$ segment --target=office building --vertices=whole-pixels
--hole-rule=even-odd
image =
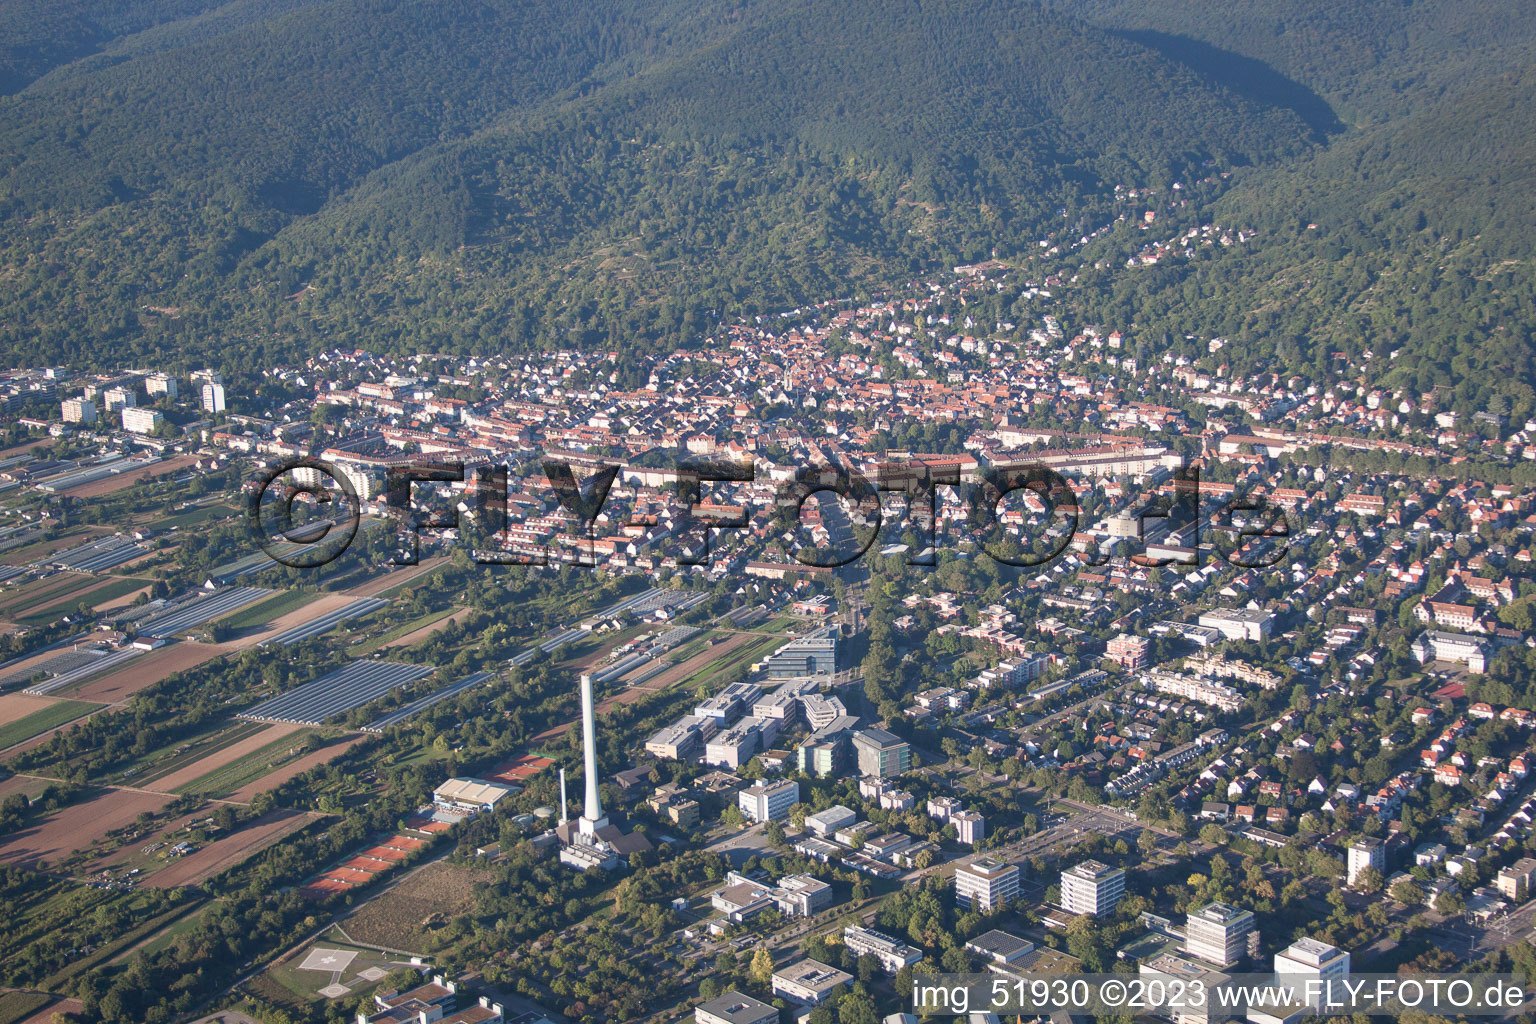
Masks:
[[[706,737],[713,735],[715,728],[715,720],[692,716],[685,716],[677,722],[662,729],[648,740],[645,745],[646,751],[656,757],[671,760],[691,760],[702,754]]]
[[[761,732],[754,719],[744,719],[717,734],[706,743],[704,758],[705,763],[732,770],[738,769],[749,761],[761,748]]]
[[[834,805],[826,810],[807,816],[804,823],[806,829],[823,838],[851,825],[857,821],[857,814],[851,809],[842,805]]]
[[[1017,865],[1005,863],[993,857],[981,857],[969,863],[957,866],[954,878],[956,904],[961,908],[989,913],[1017,900],[1020,890],[1020,872]]]
[[[1022,960],[1036,948],[1034,943],[1005,931],[994,929],[977,936],[966,942],[965,949],[978,954],[997,964],[1008,965]]]
[[[1138,968],[1138,974],[1149,982],[1160,981],[1167,987],[1177,986],[1181,991],[1199,991],[1212,992],[1229,977],[1205,965],[1175,953],[1163,953],[1142,962]],[[1218,1024],[1222,1021],[1236,1018],[1237,1010],[1222,1008],[1218,999],[1206,999],[1198,1002],[1188,1001],[1167,1013],[1159,1014],[1178,1024]]]
[[[1384,874],[1386,865],[1385,854],[1385,845],[1382,840],[1372,837],[1361,837],[1350,844],[1348,848],[1347,871],[1347,884],[1354,886],[1361,875],[1367,868],[1373,868],[1378,872]]]
[[[771,981],[772,993],[795,1003],[806,1006],[815,1006],[825,1001],[837,987],[851,982],[853,978],[851,974],[812,959],[805,959],[774,972]]]
[[[847,708],[838,697],[828,697],[815,693],[807,693],[800,696],[807,721],[812,731],[820,731],[840,718],[847,717]]]
[[[780,1011],[774,1006],[732,989],[717,998],[699,1005],[694,1012],[696,1024],[778,1024]]]
[[[1218,609],[1202,613],[1197,620],[1200,626],[1217,629],[1227,640],[1261,641],[1271,634],[1275,620],[1273,613],[1261,609],[1239,608],[1235,609]]]
[[[1298,998],[1315,1007],[1329,1001],[1325,996],[1331,989],[1331,983],[1324,980],[1347,975],[1350,970],[1350,954],[1333,945],[1306,936],[1274,956],[1274,970],[1281,982],[1292,985]],[[1309,989],[1308,981],[1318,983]]]
[[[922,957],[921,951],[880,932],[856,926],[849,926],[844,929],[844,945],[858,956],[870,955],[875,957],[886,974],[896,974],[902,967],[918,963]]]
[[[830,884],[808,875],[799,874],[783,876],[771,894],[781,913],[787,917],[809,917],[830,907],[833,901],[833,891]]]
[[[769,679],[788,679],[833,674],[835,670],[837,640],[832,628],[826,628],[804,637],[794,639],[767,657],[763,663]]]
[[[1255,927],[1254,914],[1216,901],[1188,915],[1186,926],[1186,952],[1191,956],[1223,968],[1238,963],[1245,956],[1249,934]]]
[[[856,755],[858,770],[862,775],[883,778],[893,777],[909,770],[911,761],[909,744],[886,730],[875,728],[868,728],[854,733],[852,741]]]
[[[781,780],[773,781],[763,780],[739,792],[738,805],[743,815],[752,822],[781,821],[787,818],[791,806],[799,800],[799,784],[792,780]]]
[[[1059,876],[1062,908],[1074,915],[1088,914],[1096,917],[1109,916],[1125,893],[1125,872],[1123,868],[1112,868],[1102,862],[1089,860],[1065,870]]]

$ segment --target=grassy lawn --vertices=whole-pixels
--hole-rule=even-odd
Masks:
[[[6,748],[82,716],[105,705],[86,701],[62,700],[0,727],[0,749]]]
[[[281,592],[247,607],[236,611],[216,621],[221,625],[237,631],[259,626],[297,609],[319,597],[319,593],[297,590]]]

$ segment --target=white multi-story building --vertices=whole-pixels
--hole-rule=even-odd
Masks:
[[[111,412],[137,406],[137,398],[136,391],[130,387],[118,386],[109,389],[103,393],[104,406],[107,412]]]
[[[799,787],[797,782],[785,779],[773,781],[763,780],[739,792],[738,805],[743,815],[755,823],[783,820],[788,817],[790,807],[799,800]]]
[[[61,406],[62,418],[65,423],[92,424],[96,422],[97,416],[97,408],[95,403],[89,399],[83,398],[72,398],[64,401]]]
[[[1261,609],[1238,608],[1234,609],[1215,609],[1201,614],[1197,620],[1199,625],[1216,629],[1227,639],[1236,640],[1259,641],[1271,634],[1275,619],[1274,613]]]
[[[974,845],[986,836],[986,818],[977,812],[963,811],[951,815],[950,822],[955,826],[957,841],[969,845]]]
[[[1313,1007],[1330,1001],[1327,997],[1334,979],[1349,973],[1351,960],[1349,953],[1335,946],[1306,936],[1274,956],[1274,970],[1280,981],[1294,986],[1297,997]]]
[[[1371,837],[1361,837],[1350,844],[1348,848],[1347,873],[1347,884],[1354,886],[1362,873],[1368,868],[1373,868],[1384,874],[1386,865],[1385,854],[1385,845],[1382,840]]]
[[[783,876],[771,894],[780,912],[787,917],[810,917],[831,906],[833,901],[833,891],[831,885],[809,875],[798,874]]]
[[[847,926],[844,931],[844,945],[857,955],[872,955],[877,959],[886,974],[896,974],[902,967],[918,963],[922,957],[921,951],[880,932],[856,926]]]
[[[819,1005],[839,986],[854,980],[851,974],[812,959],[805,959],[774,972],[771,981],[771,992],[800,1005],[811,1006]]]
[[[201,388],[201,403],[203,411],[209,413],[220,413],[225,411],[225,391],[222,383],[204,383]]]
[[[1123,896],[1125,889],[1125,872],[1123,868],[1112,868],[1102,862],[1089,860],[1065,870],[1059,876],[1062,908],[1074,915],[1088,914],[1097,917],[1110,914]]]
[[[157,430],[163,421],[163,416],[158,411],[147,408],[130,407],[122,408],[122,421],[123,429],[130,432],[142,434],[149,434]]]
[[[988,913],[1002,907],[1018,898],[1020,889],[1020,872],[1017,865],[1005,863],[992,857],[983,857],[969,863],[957,866],[954,877],[956,904],[961,907]]]
[[[1160,692],[1200,702],[1227,712],[1233,712],[1241,708],[1243,697],[1236,689],[1212,679],[1165,671],[1154,671],[1147,674],[1146,681],[1152,688]]]
[[[173,399],[177,397],[179,392],[178,383],[176,378],[163,373],[149,374],[146,380],[146,391],[149,396],[165,395]]]
[[[1239,909],[1223,903],[1213,902],[1187,916],[1185,950],[1189,955],[1220,967],[1228,967],[1238,962],[1245,955],[1248,934],[1255,928],[1254,915],[1249,911]]]

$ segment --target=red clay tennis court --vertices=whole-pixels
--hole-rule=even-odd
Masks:
[[[382,845],[408,852],[413,852],[424,849],[431,845],[428,841],[411,837],[397,835],[392,837]]]
[[[484,776],[487,780],[514,783],[525,782],[546,768],[556,763],[553,759],[539,755],[525,755],[497,766]]]

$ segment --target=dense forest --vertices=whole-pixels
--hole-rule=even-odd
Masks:
[[[699,344],[720,318],[870,290],[988,255],[1078,276],[1069,300],[1084,320],[1134,327],[1143,344],[1181,346],[1186,335],[1236,337],[1235,360],[1327,377],[1337,354],[1401,349],[1394,381],[1415,386],[1459,376],[1458,403],[1528,405],[1531,380],[1533,157],[1536,29],[1515,0],[1460,4],[1263,0],[1238,11],[1204,0],[987,5],[975,0],[852,0],[830,8],[803,0],[632,0],[442,6],[411,0],[162,0],[112,6],[5,0],[0,15],[13,43],[0,62],[0,270],[14,285],[0,294],[0,343],[12,363],[217,365],[235,376],[336,346],[465,354],[573,345],[657,350]],[[1138,240],[1129,225],[1051,263],[1036,242],[1114,221],[1117,185],[1165,197],[1178,181],[1186,201],[1156,203],[1170,229],[1214,220],[1256,234],[1254,245],[1127,274],[1119,267]]]

